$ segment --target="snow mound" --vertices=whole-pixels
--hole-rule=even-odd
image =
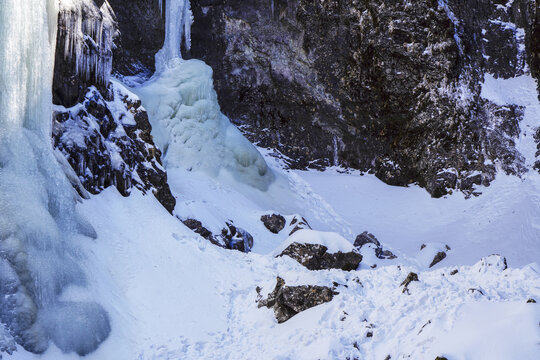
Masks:
[[[353,244],[337,233],[331,232],[325,232],[307,229],[303,229],[295,232],[284,242],[276,249],[274,253],[276,256],[280,254],[290,245],[294,243],[305,244],[317,244],[322,245],[328,248],[327,253],[348,252],[355,250]]]

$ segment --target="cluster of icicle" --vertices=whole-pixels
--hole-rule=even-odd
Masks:
[[[107,84],[112,70],[114,38],[118,35],[114,12],[106,0],[99,9],[92,0],[60,0],[59,27],[59,38],[64,40],[64,57],[75,61],[75,68],[77,75],[86,80],[91,80],[96,83]]]

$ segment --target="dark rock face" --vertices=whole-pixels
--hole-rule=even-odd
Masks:
[[[110,4],[116,13],[120,35],[116,42],[117,46],[114,50],[114,54],[113,67],[115,72],[124,75],[142,75],[148,77],[155,71],[155,54],[162,48],[165,37],[165,28],[164,15],[160,12],[158,0],[130,0],[128,4],[123,0],[109,0]],[[165,0],[162,5],[165,6]]]
[[[354,245],[357,249],[361,249],[364,245],[369,244],[373,245],[376,257],[380,259],[395,259],[398,257],[389,250],[383,250],[382,246],[376,237],[372,234],[366,231],[361,234],[357,236],[355,240]]]
[[[172,212],[176,202],[169,189],[166,173],[161,164],[160,151],[156,148],[150,135],[151,129],[147,114],[139,100],[122,88],[110,85],[107,93],[108,99],[104,98],[97,88],[91,86],[79,106],[69,109],[57,107],[54,116],[55,120],[53,130],[54,146],[61,151],[78,176],[85,189],[95,195],[110,186],[115,186],[123,196],[128,196],[133,185],[144,193],[152,192],[168,211]]]
[[[416,273],[410,272],[406,278],[401,284],[400,286],[404,286],[403,287],[402,293],[406,293],[408,294],[410,293],[408,287],[409,284],[414,281],[419,281],[418,275]]]
[[[471,2],[426,0],[414,2],[360,1],[354,0],[319,2],[304,0],[283,1],[249,0],[201,0],[191,2],[195,16],[192,55],[205,61],[213,67],[216,87],[224,113],[243,127],[252,140],[263,146],[276,148],[293,159],[292,168],[318,167],[339,164],[375,174],[391,185],[405,185],[416,182],[436,197],[443,196],[455,188],[471,195],[477,185],[488,185],[495,175],[495,164],[500,164],[506,173],[519,174],[523,172],[522,157],[514,148],[513,137],[520,133],[521,108],[506,109],[479,98],[484,71],[503,78],[523,74],[528,58],[536,57],[539,40],[532,35],[538,31],[537,10],[533,1],[496,2],[477,0]]]
[[[304,229],[312,229],[308,222],[305,218],[297,216],[294,216],[290,222],[289,224],[289,228],[293,228],[292,229],[289,234],[289,236],[290,236],[296,232],[296,231]]]
[[[267,229],[271,232],[275,234],[277,234],[282,230],[284,229],[286,222],[285,218],[282,216],[278,214],[274,214],[270,215],[262,215],[261,220]]]
[[[259,301],[259,308],[264,306],[269,308],[273,308],[278,323],[283,323],[298,313],[318,305],[331,301],[334,295],[339,294],[328,287],[303,285],[305,286],[292,286],[294,287],[285,286],[285,282],[282,278],[278,277],[275,289],[272,293],[268,294],[268,298]]]
[[[354,251],[345,253],[341,252],[331,254],[327,252],[328,248],[326,246],[318,244],[306,244],[292,243],[277,257],[289,256],[310,270],[340,269],[346,271],[356,270],[362,260],[362,255]]]
[[[190,229],[212,243],[213,244],[217,246],[223,247],[223,246],[216,238],[212,233],[211,231],[204,227],[200,221],[193,219],[188,219],[184,220],[181,220],[183,223],[185,225]]]
[[[446,253],[441,251],[437,253],[432,261],[429,266],[429,268],[430,268],[437,264],[446,258]]]
[[[254,242],[252,235],[245,230],[236,226],[231,222],[226,222],[226,228],[222,229],[221,237],[222,241],[225,245],[225,247],[232,250],[236,250],[247,253],[250,252],[253,246]]]

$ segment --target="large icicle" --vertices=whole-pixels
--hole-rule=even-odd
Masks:
[[[95,234],[91,226],[78,216],[75,207],[75,193],[56,159],[51,145],[52,83],[58,7],[57,0],[3,0],[0,4],[0,109],[0,327],[4,327],[15,341],[29,351],[39,353],[46,350],[50,339],[63,351],[84,354],[91,352],[108,336],[110,329],[107,313],[98,304],[69,298],[64,292],[70,285],[82,286],[86,283],[84,273],[78,264],[81,256],[76,244]],[[0,344],[0,349],[13,349]]]
[[[228,172],[237,180],[266,191],[274,176],[258,151],[221,112],[213,85],[212,69],[202,61],[196,60],[183,61],[181,57],[180,46],[183,37],[188,48],[190,43],[190,30],[192,19],[189,0],[168,0],[166,4],[166,40],[163,48],[156,57],[156,75],[146,83],[134,90],[140,97],[149,113],[155,142],[164,152],[164,162],[167,167],[182,167],[193,170],[203,170],[213,176],[218,176],[222,170]]]

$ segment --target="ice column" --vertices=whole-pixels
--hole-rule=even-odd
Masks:
[[[182,36],[189,48],[192,19],[189,0],[168,0],[166,4],[166,37],[164,47],[156,57],[156,75],[146,83],[134,90],[140,97],[149,113],[153,129],[154,142],[164,151],[164,162],[166,167],[181,167],[191,170],[202,170],[215,177],[224,172],[230,174],[236,180],[264,190],[273,182],[274,176],[259,152],[221,112],[216,93],[213,86],[212,69],[202,61],[196,60],[182,61],[180,50]]]

